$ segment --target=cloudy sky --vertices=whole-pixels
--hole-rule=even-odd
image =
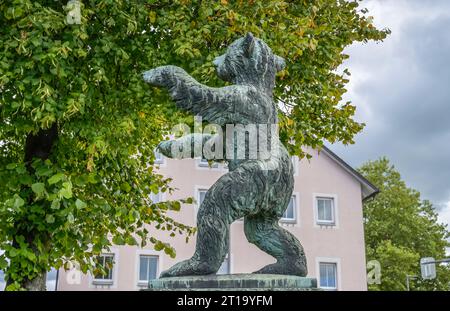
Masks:
[[[354,44],[347,51],[351,57],[342,68],[349,68],[352,74],[346,99],[350,100],[358,107],[357,120],[368,124],[363,132],[356,137],[356,144],[351,146],[332,145],[331,149],[356,168],[369,159],[374,160],[382,156],[387,156],[400,172],[409,186],[419,190],[424,198],[432,201],[439,210],[441,222],[450,223],[450,0],[367,0],[362,4],[369,9],[369,15],[373,16],[375,23],[378,27],[391,29],[392,33],[383,43]]]

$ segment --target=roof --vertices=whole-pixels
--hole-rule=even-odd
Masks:
[[[324,145],[321,151],[327,155],[327,156],[333,160],[346,171],[356,179],[358,180],[361,185],[362,193],[362,200],[364,201],[373,197],[380,192],[378,188],[369,181],[357,171],[348,164],[328,148]]]

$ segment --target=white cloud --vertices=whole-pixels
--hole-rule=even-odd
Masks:
[[[450,228],[450,200],[447,204],[447,206],[443,208],[439,211],[438,221],[444,224],[447,224]]]
[[[447,58],[450,52],[450,0],[365,0],[361,6],[369,8],[369,15],[373,16],[375,25],[381,28],[389,28],[393,32],[383,43],[370,42],[366,44],[357,43],[345,50],[351,58],[341,67],[349,69],[352,74],[344,100],[353,102],[356,106],[356,119],[367,124],[363,132],[355,137],[356,144],[348,147],[337,144],[330,147],[351,165],[357,167],[369,160],[374,160],[382,156],[387,156],[400,172],[407,185],[420,191],[423,198],[431,200],[439,210],[450,201],[450,143],[450,124],[448,120],[450,109],[448,102],[450,95],[450,66]],[[450,208],[441,211],[443,222],[450,223],[449,212]]]

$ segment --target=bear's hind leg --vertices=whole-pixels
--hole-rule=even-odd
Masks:
[[[207,192],[198,212],[197,219],[197,225],[198,229],[195,253],[192,258],[178,263],[161,274],[161,277],[167,277],[191,275],[204,275],[216,273],[222,264],[229,249],[229,235],[230,225],[233,221],[242,217],[255,206],[255,196],[259,193],[251,188],[256,186],[257,183],[250,183],[251,186],[247,186],[248,180],[247,175],[242,174],[237,171],[233,171],[226,174],[219,179]],[[241,194],[243,189],[247,189],[248,193]]]
[[[253,273],[268,274],[278,274],[289,275],[306,276],[307,272],[306,259],[303,248],[298,239],[288,231],[280,227],[277,217],[267,218],[267,215],[257,215],[244,218],[244,229],[247,239],[263,251],[276,258],[277,262],[266,266]]]
[[[160,278],[169,277],[195,275],[206,275],[216,273],[224,260],[229,247],[229,223],[223,221],[220,217],[213,215],[202,215],[198,220],[198,233],[195,253],[191,258],[180,262],[176,264],[167,270],[162,272]]]

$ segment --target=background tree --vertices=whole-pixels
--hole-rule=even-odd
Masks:
[[[375,161],[370,161],[363,165],[359,170],[365,177],[380,189],[380,193],[372,200],[364,204],[364,222],[367,260],[379,260],[381,267],[381,284],[370,285],[369,290],[406,290],[406,275],[420,275],[419,259],[423,257],[433,257],[437,259],[445,258],[446,253],[445,248],[450,245],[447,240],[450,236],[446,226],[438,223],[437,214],[431,203],[421,199],[419,192],[406,186],[399,173],[386,157]],[[450,290],[450,269],[445,266],[437,266],[437,280],[426,281],[422,280],[412,281],[411,288],[421,290]]]
[[[0,248],[6,251],[0,258],[0,269],[5,269],[10,289],[44,289],[45,271],[53,267],[58,268],[72,261],[79,263],[83,272],[93,268],[92,258],[113,243],[118,244],[155,243],[155,248],[174,255],[174,250],[167,244],[150,236],[142,224],[151,222],[158,228],[192,235],[192,229],[173,221],[165,212],[180,209],[180,202],[153,204],[147,200],[150,192],[170,191],[169,181],[156,173],[153,166],[153,148],[175,121],[185,117],[176,111],[164,92],[149,88],[141,80],[141,72],[160,65],[171,64],[183,67],[201,81],[210,85],[222,85],[215,75],[212,61],[232,41],[249,31],[265,40],[277,54],[286,58],[287,67],[280,75],[275,93],[281,104],[280,113],[282,136],[294,153],[300,154],[301,145],[320,146],[323,140],[352,143],[352,137],[364,127],[352,119],[355,108],[350,103],[340,104],[349,72],[340,74],[335,70],[348,56],[343,53],[345,47],[356,41],[382,40],[389,31],[378,31],[355,1],[338,0],[268,1],[191,1],[187,0],[81,1],[81,24],[69,24],[66,19],[68,11],[64,1],[0,0],[0,117]]]

